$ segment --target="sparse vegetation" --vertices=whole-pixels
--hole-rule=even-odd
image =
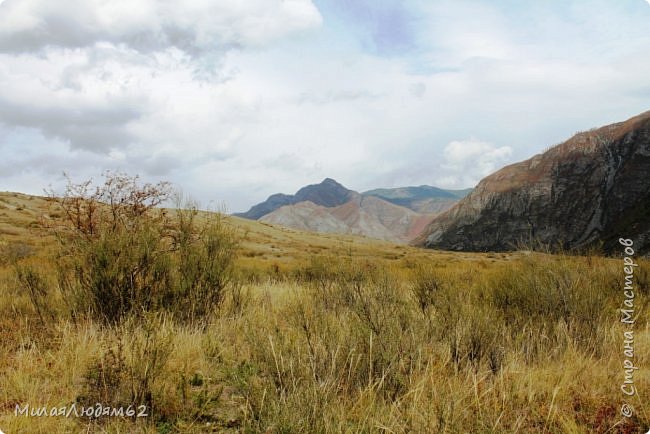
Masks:
[[[165,183],[139,185],[136,179],[125,175],[108,173],[102,185],[93,187],[91,183],[73,184],[71,181],[58,203],[65,216],[62,222],[52,225],[59,247],[57,258],[58,281],[63,298],[70,307],[73,318],[86,314],[108,323],[117,323],[129,315],[166,310],[187,321],[196,322],[217,311],[227,288],[232,282],[234,254],[237,246],[234,231],[224,226],[220,214],[211,214],[199,224],[196,219],[198,212],[196,204],[190,203],[172,213],[156,208],[170,198],[169,186]]]
[[[620,417],[622,327],[619,320],[622,276],[620,261],[594,255],[574,256],[529,252],[510,255],[473,255],[432,252],[342,237],[306,235],[204,213],[191,203],[178,212],[157,208],[168,195],[163,185],[143,187],[131,178],[117,178],[95,189],[80,190],[78,185],[51,204],[62,217],[47,223],[57,236],[30,238],[28,215],[38,203],[27,205],[14,225],[22,236],[1,242],[0,281],[0,347],[7,356],[0,361],[0,426],[7,432],[134,432],[151,433],[260,432],[264,433],[407,432],[636,433],[650,426],[650,329],[648,325],[648,261],[639,260],[635,349],[637,395],[629,402],[636,408],[633,419]],[[78,418],[13,416],[15,405],[59,407],[97,404],[116,406],[147,406],[148,418]],[[324,247],[322,255],[298,254],[308,243]],[[267,257],[270,243],[290,259]]]

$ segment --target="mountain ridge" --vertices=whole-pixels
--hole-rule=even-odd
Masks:
[[[296,204],[301,202],[308,201],[320,206],[331,207],[341,205],[351,199],[357,193],[344,187],[332,178],[325,178],[321,183],[308,185],[301,188],[293,195],[278,193],[272,195],[265,201],[251,207],[248,211],[240,213],[233,213],[234,216],[255,220],[257,220],[265,215],[270,213],[283,206]]]
[[[427,247],[449,250],[478,251],[505,251],[514,249],[519,243],[532,241],[554,246],[561,249],[585,248],[601,244],[606,252],[614,252],[618,237],[635,237],[642,250],[647,251],[650,240],[650,145],[650,110],[627,120],[580,133],[542,153],[520,162],[509,165],[483,179],[471,193],[445,212],[436,217],[413,243]]]
[[[360,195],[344,204],[334,207],[326,207],[307,201],[282,207],[260,218],[259,221],[289,227],[300,230],[324,233],[332,233],[362,235],[378,239],[400,243],[406,243],[420,233],[432,219],[434,215],[418,213],[409,209],[391,203],[377,197]]]
[[[384,240],[402,243],[408,242],[422,231],[436,214],[449,208],[461,197],[465,194],[467,190],[445,190],[430,186],[406,187],[390,189],[376,189],[361,193],[348,189],[331,178],[325,178],[321,183],[308,185],[298,190],[294,195],[278,194],[270,196],[266,201],[254,206],[245,213],[234,214],[235,216],[252,219],[302,230],[330,233],[357,234]]]
[[[392,188],[382,188],[370,190],[360,194],[367,196],[375,196],[397,205],[404,206],[412,210],[422,213],[437,213],[445,210],[453,203],[461,199],[472,191],[472,189],[454,190],[447,190],[436,187],[424,185],[414,186]]]
[[[449,207],[449,202],[455,202],[469,193],[473,189],[448,190],[426,185],[391,188],[377,188],[360,193],[346,188],[332,178],[326,178],[318,184],[311,184],[301,188],[293,195],[278,193],[271,195],[265,201],[252,206],[248,211],[233,214],[234,216],[256,220],[270,213],[283,206],[296,204],[305,201],[309,201],[317,205],[328,207],[333,207],[341,205],[358,196],[374,196],[396,205],[403,206],[417,212],[438,212]],[[431,206],[427,207],[430,202]]]

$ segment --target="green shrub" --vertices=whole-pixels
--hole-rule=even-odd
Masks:
[[[225,290],[233,284],[234,269],[233,265],[237,247],[236,233],[226,225],[221,214],[209,215],[200,223],[197,205],[189,203],[188,208],[172,213],[158,207],[171,197],[169,185],[165,183],[140,185],[136,177],[108,173],[103,185],[93,188],[90,182],[70,184],[58,203],[66,217],[64,226],[53,227],[59,244],[58,271],[61,290],[75,317],[86,313],[107,323],[117,323],[132,313],[166,310],[174,313],[178,319],[191,322],[197,321],[215,312],[223,300]]]
[[[220,214],[213,214],[206,216],[203,224],[197,224],[198,209],[195,204],[190,203],[185,209],[178,208],[172,246],[177,253],[178,263],[178,292],[183,295],[175,307],[178,314],[191,321],[202,318],[215,311],[221,304],[227,287],[234,286],[234,253],[237,247],[236,235],[232,229],[227,226]]]

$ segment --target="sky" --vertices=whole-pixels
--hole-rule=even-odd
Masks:
[[[580,131],[623,120],[650,109],[650,4],[645,0],[557,0],[545,1],[499,0],[157,0],[0,0],[0,190],[42,194],[45,188],[63,189],[65,171],[73,180],[100,179],[105,170],[122,171],[152,182],[166,180],[204,206],[240,212],[278,192],[290,193],[330,176],[353,190],[426,184],[446,188],[472,188],[480,179],[507,164],[526,159]]]

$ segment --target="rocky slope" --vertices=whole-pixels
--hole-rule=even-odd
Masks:
[[[282,207],[258,219],[264,222],[281,225],[297,229],[317,232],[355,234],[395,242],[408,242],[420,233],[433,218],[433,214],[421,214],[404,207],[396,205],[376,197],[357,195],[354,199],[342,205],[335,207],[324,207],[307,201],[292,205]]]
[[[248,212],[235,215],[242,217],[309,231],[332,233],[357,234],[379,239],[397,242],[408,242],[421,232],[436,214],[453,206],[467,191],[444,190],[427,186],[372,190],[361,194],[346,188],[328,177],[323,182],[302,188],[294,195],[275,194],[271,196],[264,202],[253,207]]]
[[[565,142],[525,161],[508,166],[483,179],[473,191],[453,207],[435,218],[416,242],[427,247],[455,250],[484,251],[501,251],[514,249],[519,243],[538,242],[567,249],[581,248],[602,243],[605,251],[612,252],[619,250],[618,237],[633,238],[638,251],[647,251],[650,246],[650,111],[625,121],[578,134]]]

